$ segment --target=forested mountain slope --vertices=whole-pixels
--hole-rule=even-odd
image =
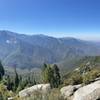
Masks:
[[[0,58],[5,66],[16,66],[20,68],[28,68],[41,67],[43,63],[50,63],[50,64],[54,63],[58,63],[66,66],[65,67],[70,67],[65,65],[66,63],[70,65],[71,61],[74,59],[79,58],[85,56],[95,56],[100,55],[100,47],[99,43],[95,42],[90,42],[77,39],[73,38],[56,38],[48,36],[42,35],[28,35],[20,34],[8,31],[0,31]]]

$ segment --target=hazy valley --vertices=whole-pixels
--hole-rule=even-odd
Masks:
[[[26,35],[8,31],[0,31],[0,60],[1,58],[0,67],[0,94],[1,92],[0,100],[77,100],[80,98],[79,100],[89,100],[91,99],[86,99],[91,97],[92,99],[90,100],[94,100],[93,98],[98,98],[96,100],[98,100],[100,97],[99,95],[100,91],[98,90],[100,86],[99,81],[100,83],[100,46],[99,41],[87,41],[69,37],[57,38],[49,36],[43,35]],[[87,91],[88,87],[91,91],[86,92],[83,97],[83,95],[80,91]],[[93,93],[93,97],[89,93],[89,92]],[[97,86],[95,88],[91,88],[95,86]],[[95,93],[94,91],[96,91],[96,95]]]
[[[73,67],[73,63],[75,63],[75,59],[76,60],[86,56],[99,56],[100,54],[100,46],[99,42],[94,42],[81,40],[73,38],[56,38],[48,36],[42,35],[28,35],[20,34],[8,31],[0,31],[0,58],[5,66],[12,67],[16,66],[18,68],[28,68],[26,69],[35,68],[41,68],[44,63],[53,64],[55,63],[59,65],[60,68],[64,68],[69,69],[72,67]]]

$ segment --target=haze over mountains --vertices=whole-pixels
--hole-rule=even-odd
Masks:
[[[8,31],[0,31],[0,58],[5,66],[16,66],[20,68],[29,68],[40,67],[44,64],[42,63],[48,63],[52,64],[52,63],[65,64],[65,66],[67,62],[69,62],[77,57],[78,58],[85,56],[99,56],[100,54],[100,46],[98,42],[93,42],[85,41],[73,38],[56,38],[48,36],[42,35],[28,35],[20,34]]]

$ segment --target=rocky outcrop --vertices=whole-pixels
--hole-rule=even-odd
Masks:
[[[73,85],[75,86],[70,85],[62,88],[61,87],[61,91],[60,89],[61,94],[64,99],[68,99],[68,100],[72,99],[74,92],[82,86],[80,85]]]
[[[99,100],[100,98],[100,81],[96,81],[96,82],[90,84],[86,86],[82,87],[79,89],[74,93],[74,97],[73,100]]]
[[[50,84],[37,84],[39,85],[35,85],[29,88],[27,88],[19,92],[19,97],[22,98],[31,96],[34,92],[38,92],[44,94],[49,93],[51,89],[50,86]]]
[[[8,100],[14,100],[14,98],[13,97],[9,97]]]
[[[99,80],[97,81],[96,81],[90,84],[85,86],[79,85],[71,85],[61,88],[60,93],[61,91],[61,95],[64,99],[71,100],[100,100],[100,82],[99,78],[95,80]]]
[[[78,85],[72,85],[66,86],[62,88],[61,87],[61,91],[60,89],[62,99],[64,98],[66,100],[66,99],[69,100],[100,100],[100,82],[99,78],[95,80],[98,80],[88,85],[84,86],[80,85],[82,84]],[[51,89],[50,86],[50,84],[37,84],[39,85],[35,85],[29,88],[23,90],[19,92],[19,97],[21,98],[30,97],[32,94],[32,97],[34,97],[34,93],[37,92],[37,93],[41,93],[44,95],[42,95],[43,97],[49,93]],[[44,99],[47,100],[49,99]],[[9,100],[11,100],[10,98]]]

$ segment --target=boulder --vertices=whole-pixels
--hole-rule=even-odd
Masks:
[[[99,77],[94,80],[96,81],[100,80],[100,77]]]
[[[96,81],[96,82],[90,84],[82,87],[75,92],[74,95],[73,100],[99,100],[100,98],[100,81]]]
[[[77,89],[81,87],[81,85],[73,85],[75,86],[70,85],[62,88],[61,87],[60,93],[61,91],[61,96],[65,99],[71,99],[74,93]]]
[[[31,96],[33,93],[38,92],[44,94],[49,93],[51,89],[50,84],[37,84],[39,85],[35,85],[31,87],[25,89],[19,92],[19,96],[20,98],[27,97]]]
[[[15,100],[15,98],[13,97],[9,97],[8,100]]]

